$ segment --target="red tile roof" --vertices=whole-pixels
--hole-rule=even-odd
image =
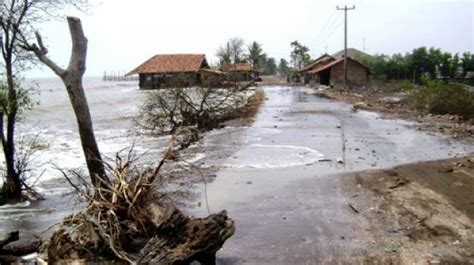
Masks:
[[[327,69],[332,67],[344,61],[344,58],[340,58],[340,59],[333,61],[319,68],[308,72],[310,74],[316,74]],[[350,61],[349,60],[358,64],[367,69],[369,69],[367,66],[361,63],[360,62],[349,57],[347,57],[348,61]]]
[[[222,71],[228,72],[241,71],[254,71],[252,64],[248,63],[237,63],[235,64],[226,64],[222,66]]]
[[[190,72],[194,72],[198,71],[203,67],[208,67],[208,65],[204,54],[161,54],[154,56],[127,74],[128,75],[138,74],[145,73],[167,73]]]
[[[326,53],[316,59],[312,62],[305,66],[299,70],[297,71],[302,72],[304,72],[309,70],[317,64],[326,60],[335,60],[335,58],[331,56]]]

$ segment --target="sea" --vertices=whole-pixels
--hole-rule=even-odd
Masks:
[[[17,126],[16,136],[19,155],[26,151],[33,152],[30,158],[28,175],[30,182],[44,181],[62,177],[60,170],[85,170],[85,162],[78,134],[76,119],[65,88],[61,80],[56,78],[25,79],[23,86],[33,88],[31,96],[34,103],[33,109],[23,112]],[[125,154],[132,148],[137,157],[141,157],[143,162],[152,164],[158,160],[161,152],[166,144],[166,137],[158,138],[140,134],[136,129],[135,122],[148,91],[139,90],[137,81],[104,81],[99,77],[87,77],[82,80],[92,118],[96,139],[105,160],[113,161],[117,153]],[[0,167],[3,166],[4,157],[0,157]]]

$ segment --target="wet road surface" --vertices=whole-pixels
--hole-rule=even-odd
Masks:
[[[446,139],[439,135],[429,135],[411,128],[409,122],[398,120],[386,120],[373,113],[362,111],[353,112],[351,105],[322,97],[313,90],[302,88],[264,87],[267,99],[252,126],[242,129],[229,129],[211,133],[204,140],[204,144],[210,152],[202,163],[222,166],[215,180],[206,186],[210,212],[216,212],[224,208],[236,222],[236,232],[218,253],[218,264],[321,264],[347,262],[369,262],[372,248],[378,247],[370,232],[370,221],[354,213],[348,206],[353,195],[343,192],[340,173],[369,169],[386,168],[401,164],[460,156],[472,152],[474,148]],[[208,215],[206,207],[190,210],[198,216]],[[213,157],[212,148],[220,154]],[[205,203],[206,198],[202,197],[201,202]]]

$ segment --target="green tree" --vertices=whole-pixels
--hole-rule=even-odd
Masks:
[[[412,68],[414,73],[414,77],[416,81],[420,81],[421,80],[421,76],[427,72],[429,67],[427,65],[428,57],[428,52],[426,48],[427,47],[419,47],[421,48],[414,49],[411,55],[411,60]]]
[[[442,53],[441,50],[433,47],[432,46],[429,50],[428,55],[428,59],[426,62],[426,70],[430,76],[432,78],[436,78],[438,75],[439,68],[441,64],[442,57]]]
[[[260,44],[255,41],[248,46],[248,57],[249,61],[255,69],[261,69],[263,68],[262,61],[263,52],[261,44]]]
[[[291,46],[292,50],[290,55],[291,61],[294,67],[297,68],[301,68],[305,65],[309,63],[311,60],[311,58],[309,54],[309,48],[301,44],[297,41],[292,41]]]
[[[451,67],[449,75],[450,78],[454,78],[458,77],[458,70],[460,66],[460,60],[459,55],[457,52],[453,57],[451,61]]]
[[[275,75],[277,71],[277,67],[276,62],[274,58],[269,58],[266,60],[264,73],[267,75]]]
[[[474,55],[469,52],[464,52],[461,59],[462,72],[462,76],[465,77],[467,72],[469,72],[474,71]]]
[[[279,75],[283,76],[287,76],[289,73],[289,68],[288,63],[285,59],[281,58],[278,67],[278,71]]]
[[[452,67],[453,67],[452,61],[453,59],[451,54],[447,52],[444,52],[440,57],[440,62],[439,69],[441,76],[445,78],[449,78],[452,71]]]

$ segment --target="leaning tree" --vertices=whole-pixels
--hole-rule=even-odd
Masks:
[[[36,43],[30,43],[25,37],[22,41],[22,47],[27,50],[32,51],[40,61],[48,67],[63,81],[76,117],[81,143],[92,184],[97,188],[109,182],[104,167],[100,152],[95,137],[91,117],[82,83],[82,78],[86,69],[87,45],[87,40],[84,34],[80,20],[74,17],[67,17],[72,43],[72,50],[70,60],[67,68],[63,69],[48,57],[48,49],[44,46],[42,38],[39,32],[35,32],[36,39]]]
[[[81,10],[87,6],[87,0],[59,0],[51,1],[29,0],[1,0],[0,5],[1,50],[0,97],[0,135],[5,161],[5,180],[0,191],[0,204],[10,200],[19,200],[22,196],[22,191],[26,185],[24,173],[19,167],[15,143],[16,123],[21,113],[31,105],[29,90],[23,88],[21,82],[22,74],[39,60],[50,67],[54,72],[60,76],[67,88],[75,110],[88,167],[93,184],[101,182],[97,179],[107,180],[102,164],[100,154],[94,139],[89,111],[80,104],[85,98],[82,88],[82,75],[85,69],[86,39],[78,33],[83,30],[78,28],[74,32],[78,32],[77,39],[73,38],[74,46],[80,52],[72,53],[70,66],[65,70],[58,67],[46,56],[47,52],[43,45],[39,34],[34,33],[34,27],[41,23],[58,17],[61,10],[68,6],[73,6]],[[38,44],[32,44],[36,34]]]

